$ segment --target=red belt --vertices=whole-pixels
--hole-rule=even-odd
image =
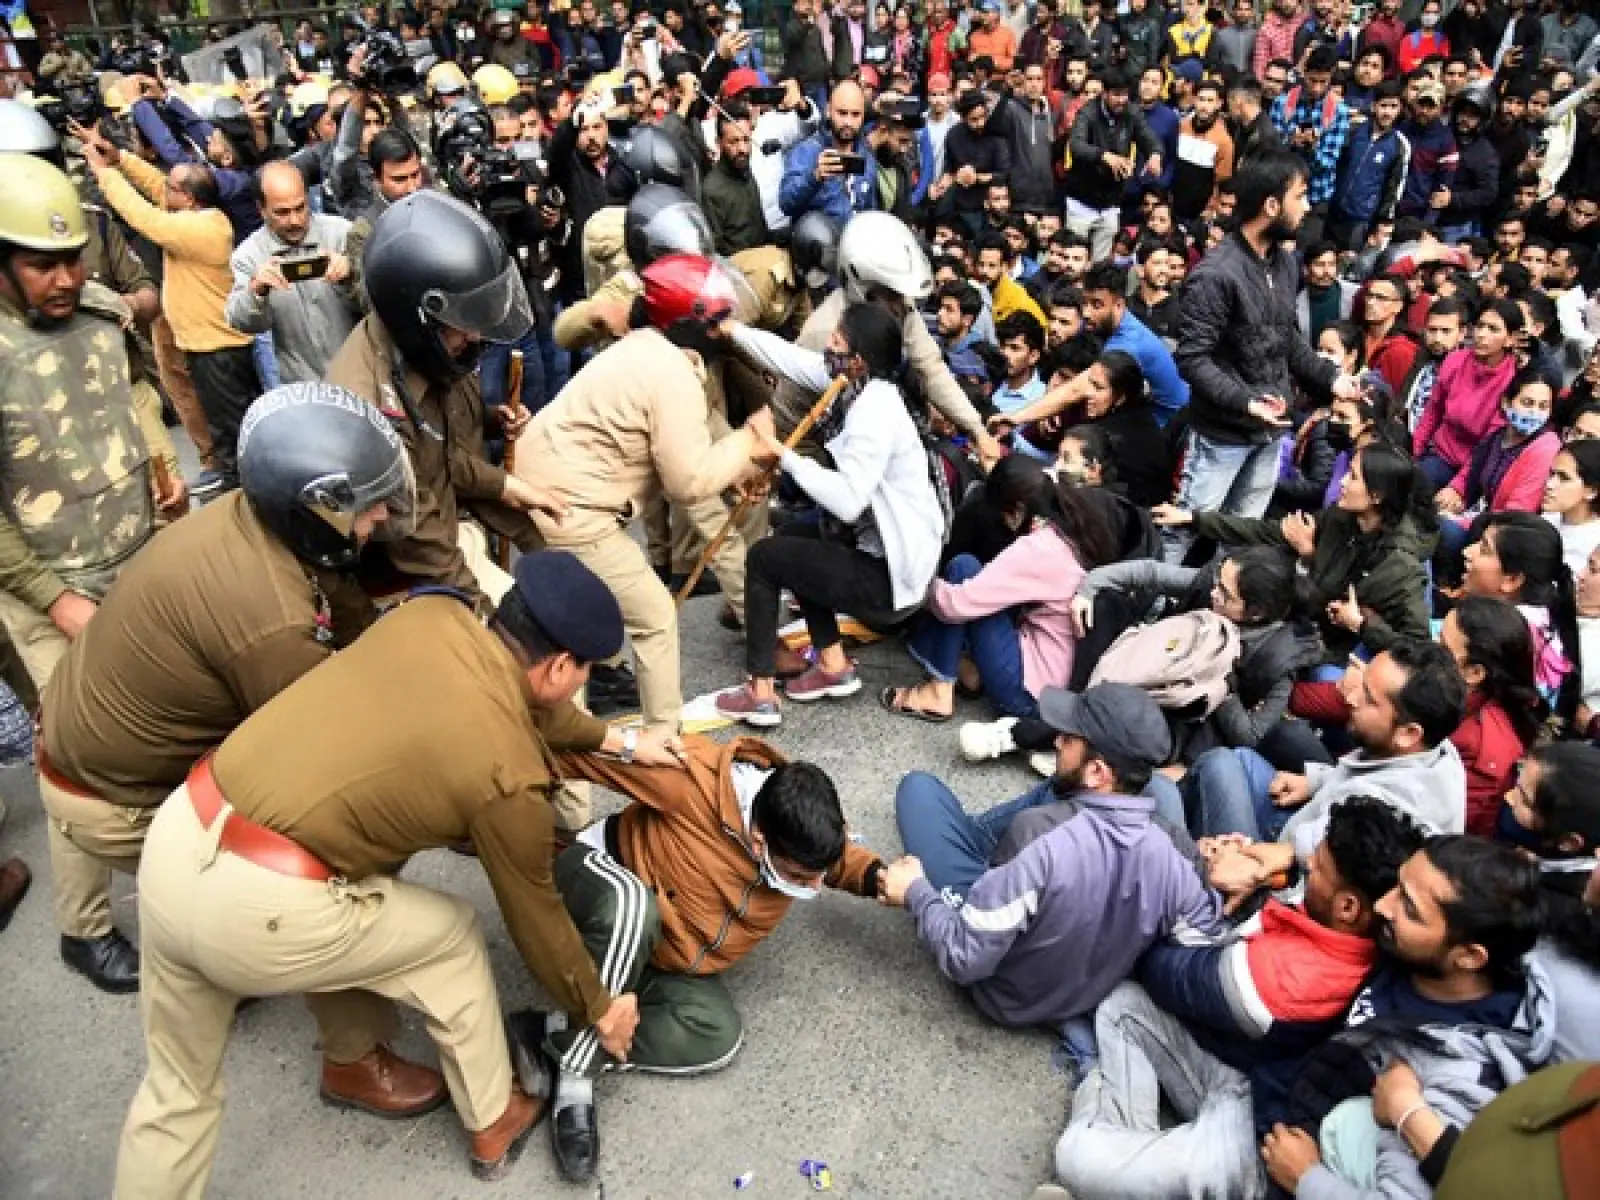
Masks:
[[[77,796],[99,800],[101,797],[60,773],[51,763],[45,750],[42,727],[36,729],[35,752],[35,762],[39,775],[57,789]]]
[[[293,840],[245,818],[237,812],[229,810],[218,844],[220,848],[268,870],[287,876],[322,882],[335,878],[337,873]],[[226,802],[215,781],[209,756],[199,761],[191,770],[186,781],[189,797],[203,826],[210,829]]]

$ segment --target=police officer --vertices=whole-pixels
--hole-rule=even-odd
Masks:
[[[402,445],[383,417],[358,397],[324,385],[296,384],[268,393],[245,417],[249,457],[240,454],[244,492],[231,493],[159,534],[128,566],[94,618],[67,650],[45,695],[37,753],[41,796],[46,812],[62,959],[104,991],[130,992],[138,989],[138,955],[112,922],[108,891],[112,869],[133,873],[153,813],[198,758],[212,750],[245,717],[365,628],[375,614],[364,593],[346,574],[371,529],[397,533],[411,517],[413,491]],[[356,1063],[373,1052],[375,1041],[347,1048],[323,1039],[330,1064]]]
[[[571,703],[592,662],[616,653],[624,636],[617,601],[593,573],[568,554],[541,551],[518,560],[514,582],[487,626],[456,595],[417,595],[389,613],[350,647],[298,680],[244,722],[162,805],[148,832],[139,877],[140,921],[144,943],[143,1019],[149,1067],[123,1130],[115,1190],[120,1199],[200,1195],[209,1172],[221,1119],[221,1062],[239,996],[363,989],[419,1008],[436,1043],[449,1093],[471,1137],[471,1167],[480,1178],[500,1178],[548,1103],[515,1085],[495,984],[477,915],[468,901],[392,876],[395,867],[422,851],[471,841],[523,962],[573,1027],[589,1028],[605,1051],[626,1061],[638,1018],[638,997],[609,982],[585,949],[554,882],[551,792],[558,784],[555,751],[604,752],[649,765],[681,768],[682,743],[664,731],[612,730]]]
[[[0,478],[5,510],[0,519],[0,618],[35,685],[42,688],[70,641],[81,632],[123,565],[151,536],[156,511],[148,441],[129,388],[129,367],[118,319],[110,311],[126,312],[109,292],[98,291],[108,308],[87,305],[82,252],[89,238],[77,192],[65,174],[41,159],[26,155],[0,155],[0,177],[8,182],[0,207],[0,426],[5,436]],[[183,499],[171,491],[161,499],[169,505]]]
[[[528,513],[539,508],[558,514],[561,506],[545,491],[492,465],[485,456],[481,389],[474,371],[484,342],[517,342],[533,323],[530,305],[517,265],[490,224],[472,208],[438,191],[419,191],[390,206],[379,219],[365,250],[365,278],[373,310],[354,330],[328,368],[326,380],[367,399],[391,419],[407,447],[418,488],[418,520],[410,535],[386,546],[389,561],[409,582],[443,584],[496,603],[510,586],[510,577],[491,560],[483,530],[465,521],[468,514],[526,551],[541,544]],[[494,410],[513,439],[524,424],[502,407]]]

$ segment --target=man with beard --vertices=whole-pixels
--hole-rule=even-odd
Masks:
[[[1345,728],[1358,748],[1336,763],[1308,761],[1305,774],[1278,771],[1255,750],[1223,748],[1200,755],[1181,787],[1202,834],[1239,834],[1254,839],[1277,839],[1257,851],[1272,872],[1289,871],[1307,860],[1334,805],[1357,793],[1378,796],[1431,832],[1460,832],[1465,826],[1466,792],[1465,769],[1449,736],[1461,722],[1466,707],[1466,686],[1454,659],[1440,644],[1401,638],[1364,666],[1348,668],[1339,689],[1351,712]]]
[[[1025,284],[1026,288],[1043,309],[1049,296],[1062,285],[1077,285],[1081,282],[1090,265],[1090,252],[1087,240],[1067,229],[1060,229],[1049,239],[1039,269]]]
[[[826,127],[793,147],[785,159],[785,171],[779,191],[779,206],[794,221],[808,211],[822,211],[843,225],[855,213],[876,208],[876,163],[861,137],[867,99],[860,85],[848,79],[835,86],[828,105]],[[864,170],[853,172],[845,154],[864,159]]]
[[[1162,170],[1161,145],[1141,111],[1129,103],[1130,80],[1119,68],[1110,68],[1100,76],[1105,91],[1100,98],[1083,106],[1073,126],[1070,139],[1071,159],[1066,186],[1068,227],[1090,239],[1095,260],[1109,257],[1120,219],[1120,210],[1125,184],[1134,176],[1140,157],[1145,160],[1144,174],[1158,177]]]
[[[718,255],[729,256],[767,243],[769,235],[759,188],[750,170],[752,135],[748,108],[740,101],[728,101],[717,113],[718,159],[702,183],[701,206],[713,234],[714,247]]]
[[[1408,428],[1414,431],[1437,382],[1439,369],[1443,359],[1461,345],[1465,336],[1470,310],[1463,299],[1446,297],[1435,302],[1430,308],[1423,333],[1421,350],[1414,359],[1410,376],[1396,394],[1403,401],[1399,414],[1406,420]]]
[[[1544,1065],[1554,1048],[1557,1015],[1549,981],[1540,965],[1525,960],[1541,932],[1540,866],[1508,845],[1462,834],[1432,837],[1400,867],[1396,887],[1377,904],[1380,965],[1351,1006],[1344,1029],[1308,1058],[1284,1122],[1272,1126],[1261,1153],[1270,1178],[1287,1193],[1305,1196],[1346,1196],[1366,1191],[1359,1179],[1380,1180],[1384,1195],[1427,1196],[1459,1132],[1501,1092]],[[1341,1151],[1323,1163],[1318,1144]]]
[[[1222,87],[1217,81],[1202,81],[1195,90],[1193,113],[1180,121],[1173,189],[1174,210],[1180,221],[1192,221],[1215,206],[1216,187],[1232,178],[1234,153],[1233,141],[1220,117],[1223,101]]]
[[[1237,173],[1248,163],[1263,154],[1279,148],[1280,140],[1263,103],[1264,95],[1260,82],[1250,77],[1235,79],[1227,90],[1228,128],[1234,144],[1234,169]]]
[[[1040,719],[1055,732],[1056,768],[1053,780],[974,819],[945,785],[929,774],[914,771],[902,780],[896,794],[896,820],[907,855],[886,869],[880,885],[885,904],[905,907],[916,920],[920,940],[947,978],[970,989],[973,1000],[990,1019],[1009,1027],[1056,1026],[1089,1012],[1132,971],[1139,956],[1157,939],[1182,929],[1217,934],[1224,928],[1222,899],[1154,821],[1155,801],[1139,794],[1172,749],[1166,720],[1148,694],[1127,684],[1106,683],[1077,694],[1048,687],[1040,697]],[[1076,802],[1078,813],[1029,842],[1013,859],[991,868],[991,858],[1017,816],[1060,800]]]
[[[1480,234],[1498,197],[1500,166],[1498,155],[1483,130],[1494,109],[1492,94],[1487,88],[1472,88],[1460,94],[1451,105],[1457,157],[1453,179],[1434,193],[1429,206],[1437,212],[1441,239],[1450,242]]]

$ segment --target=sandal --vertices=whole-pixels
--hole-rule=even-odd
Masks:
[[[942,724],[953,720],[954,713],[939,713],[904,704],[904,695],[913,689],[891,686],[883,689],[879,695],[879,703],[886,711],[932,724]]]

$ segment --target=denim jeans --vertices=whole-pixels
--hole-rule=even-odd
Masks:
[[[1192,512],[1218,512],[1228,515],[1256,518],[1264,516],[1275,489],[1279,468],[1281,438],[1262,444],[1234,445],[1215,441],[1192,429],[1187,434],[1184,462],[1176,503],[1178,508]],[[1163,557],[1167,563],[1181,565],[1196,536],[1191,528],[1170,527],[1162,529]]]
[[[275,350],[275,343],[271,330],[255,336],[252,345],[252,355],[262,390],[271,390],[280,386],[282,382]]]
[[[1277,771],[1270,762],[1254,750],[1243,748],[1219,748],[1201,754],[1183,780],[1182,789],[1191,818],[1189,827],[1196,837],[1236,833],[1258,840],[1275,840],[1292,814],[1292,810],[1275,807],[1270,796],[1270,785]]]
[[[962,650],[968,651],[980,674],[984,691],[1001,715],[1024,717],[1037,715],[1037,701],[1024,687],[1020,635],[1012,611],[1005,610],[961,624],[946,623],[925,610],[919,617],[907,651],[934,679],[948,684],[955,681]],[[974,555],[962,554],[949,561],[942,576],[948,583],[961,584],[979,575],[984,566]]]
[[[1017,815],[1032,808],[1052,803],[1056,798],[1048,781],[1021,796],[974,816],[967,813],[954,793],[936,777],[925,772],[911,772],[901,779],[895,798],[896,821],[905,851],[921,860],[927,879],[936,888],[963,897],[989,868],[991,855]]]
[[[523,374],[519,401],[531,414],[539,411],[550,399],[546,389],[544,360],[537,329],[530,329],[521,340],[513,344],[491,344],[485,347],[479,362],[479,371],[482,399],[486,408],[497,408],[505,403],[511,354],[514,349],[523,351]]]
[[[1432,450],[1424,453],[1417,462],[1417,466],[1435,489],[1443,488],[1456,476],[1458,469]]]

